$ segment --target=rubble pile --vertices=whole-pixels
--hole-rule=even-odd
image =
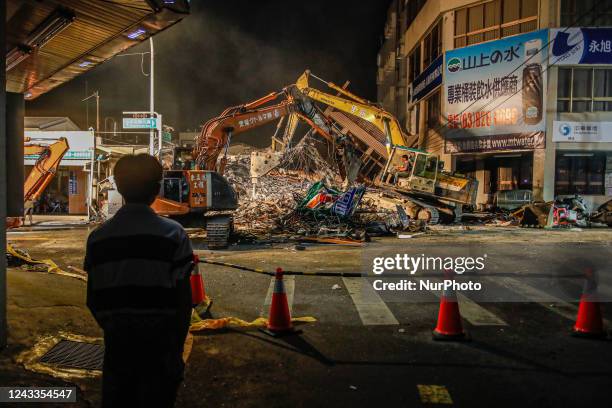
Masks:
[[[273,170],[265,176],[259,178],[257,183],[253,185],[250,175],[250,154],[244,154],[229,156],[225,172],[225,176],[239,195],[239,207],[234,216],[234,222],[237,229],[243,229],[256,234],[287,232],[287,227],[292,223],[287,223],[286,218],[295,211],[296,205],[312,184],[319,180],[338,181],[334,178],[338,171],[320,156],[315,147],[307,143],[300,143],[294,148],[287,150],[279,167]]]

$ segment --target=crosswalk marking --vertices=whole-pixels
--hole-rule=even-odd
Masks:
[[[385,303],[378,294],[368,282],[368,281],[362,278],[348,278],[344,277],[343,282],[357,310],[361,320],[364,325],[398,325],[399,323]]]
[[[292,313],[292,309],[295,290],[295,276],[284,276],[283,279],[290,313]],[[275,284],[275,277],[272,277],[270,283],[264,303],[262,310],[260,312],[260,316],[264,317],[268,315],[269,309],[271,302]]]
[[[499,317],[464,295],[459,293],[457,295],[460,306],[460,310],[463,317],[473,325],[478,326],[506,326],[508,325],[504,320]]]
[[[523,296],[526,300],[533,299],[547,299],[545,302],[539,301],[538,303],[547,309],[567,319],[572,320],[576,318],[577,307],[550,294],[513,278],[503,278],[495,281],[495,282]]]
[[[607,284],[600,281],[598,282],[597,283],[597,290],[601,300],[604,301],[609,301],[612,297],[612,286]]]
[[[502,319],[488,310],[461,293],[457,293],[457,299],[459,303],[460,311],[463,318],[475,326],[507,326],[508,324]],[[438,299],[441,295],[441,291],[431,291]]]

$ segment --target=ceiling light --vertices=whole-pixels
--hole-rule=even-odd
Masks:
[[[147,31],[141,28],[138,28],[138,29],[128,34],[127,37],[133,40],[139,37],[145,33]]]
[[[83,68],[88,66],[92,64],[92,63],[93,62],[89,61],[86,60],[82,62],[77,65],[80,65],[78,66]]]

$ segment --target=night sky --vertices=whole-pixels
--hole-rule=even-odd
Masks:
[[[224,108],[253,100],[293,83],[306,67],[325,79],[341,84],[346,80],[351,80],[350,90],[370,100],[376,100],[376,57],[381,41],[389,0],[352,0],[268,1],[234,0],[213,1],[193,0],[191,14],[178,24],[155,36],[155,110],[163,115],[163,122],[174,127],[178,131],[195,130],[208,119],[219,114]],[[120,124],[122,111],[149,110],[149,78],[142,75],[140,56],[114,58],[66,84],[26,104],[27,116],[69,116],[81,127],[95,126],[95,102],[80,102],[87,94],[99,89],[101,109],[101,130],[112,130],[112,118]],[[148,51],[148,41],[125,52],[130,53]],[[144,71],[149,72],[148,54],[144,62]],[[248,142],[248,135],[239,138]]]

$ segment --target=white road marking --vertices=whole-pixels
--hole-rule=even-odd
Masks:
[[[399,323],[385,303],[367,280],[360,278],[348,278],[344,277],[343,282],[357,310],[363,325],[398,325]]]
[[[459,304],[459,309],[462,317],[473,325],[476,326],[506,326],[508,325],[504,320],[480,305],[461,293],[457,293],[457,297]],[[441,291],[430,291],[439,298],[441,295]]]
[[[527,284],[518,279],[510,278],[495,279],[496,283],[513,291],[524,297],[526,301],[530,301],[538,303],[547,309],[569,320],[575,320],[578,307],[550,294]]]
[[[285,289],[287,296],[288,305],[290,313],[292,313],[292,308],[295,290],[295,276],[284,276],[283,278]],[[260,316],[264,317],[268,315],[269,309],[271,304],[275,283],[275,277],[272,277],[271,280],[262,310],[260,312]]]

